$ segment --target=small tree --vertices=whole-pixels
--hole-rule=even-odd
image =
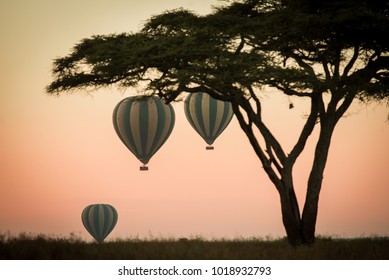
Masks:
[[[179,99],[182,92],[206,92],[215,98],[230,102],[241,127],[249,140],[265,171],[280,195],[283,222],[290,244],[296,245],[314,242],[319,196],[333,131],[336,125],[355,99],[388,101],[389,47],[387,37],[389,33],[389,7],[387,1],[340,0],[334,1],[284,0],[246,0],[242,1],[232,1],[215,9],[212,14],[200,16],[183,9],[169,11],[148,20],[141,31],[131,34],[118,34],[84,39],[75,46],[71,54],[55,60],[53,69],[54,81],[46,88],[51,95],[70,90],[105,87],[114,84],[120,87],[140,87],[151,94],[157,94],[168,102]],[[259,92],[264,86],[274,88],[288,96],[310,99],[310,111],[296,143],[287,153],[262,119],[262,105]],[[301,213],[296,197],[293,180],[293,168],[315,126],[319,126],[319,134],[315,150],[313,163],[308,180],[305,203]]]

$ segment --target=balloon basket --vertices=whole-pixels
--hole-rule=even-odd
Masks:
[[[149,167],[148,169],[148,166],[147,166],[143,165],[145,166],[140,166],[140,171],[148,171]]]
[[[208,146],[207,145],[206,150],[214,150],[214,147],[212,146]]]

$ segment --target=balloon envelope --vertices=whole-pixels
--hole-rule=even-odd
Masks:
[[[94,204],[88,206],[83,210],[81,218],[84,226],[90,234],[94,237],[96,241],[101,242],[107,237],[114,228],[117,222],[118,218],[118,214],[115,208],[108,204]]]
[[[113,123],[116,133],[127,148],[145,165],[148,163],[151,158],[161,147],[169,137],[173,129],[175,121],[175,115],[173,107],[169,104],[165,104],[161,99],[155,96],[129,97],[124,99],[117,104],[113,113]],[[142,169],[147,169],[147,167]]]
[[[230,103],[215,99],[206,93],[191,93],[186,98],[184,106],[184,110],[188,121],[195,130],[205,141],[210,146],[206,149],[213,149],[212,144],[228,125],[233,117],[233,111]]]

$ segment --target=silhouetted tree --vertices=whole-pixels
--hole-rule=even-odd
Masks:
[[[248,138],[265,171],[280,195],[282,218],[289,242],[293,245],[314,243],[319,196],[333,131],[336,125],[355,99],[388,101],[389,57],[387,36],[389,32],[388,1],[338,0],[334,1],[284,0],[247,0],[243,1],[225,1],[209,15],[200,16],[183,9],[169,11],[150,18],[140,32],[91,37],[83,40],[75,46],[71,54],[55,60],[53,69],[54,81],[46,88],[51,95],[70,90],[105,87],[114,84],[120,87],[139,87],[151,94],[157,94],[168,102],[178,99],[182,92],[206,92],[216,98],[230,102],[241,127]],[[262,102],[260,98],[260,91],[263,86],[274,88],[288,96],[310,99],[310,111],[298,138],[290,152],[285,150],[262,119]],[[313,162],[307,184],[305,204],[301,212],[297,201],[293,180],[293,166],[305,147],[307,140],[317,125],[319,132]]]

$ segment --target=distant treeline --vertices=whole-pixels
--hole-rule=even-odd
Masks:
[[[371,237],[350,239],[326,237],[319,237],[313,246],[290,247],[286,239],[263,239],[259,238],[224,240],[208,240],[200,238],[189,239],[185,238],[175,239],[150,239],[146,240],[136,239],[120,239],[103,243],[87,242],[74,236],[66,238],[62,237],[51,237],[40,235],[29,235],[23,234],[16,237],[0,234],[0,259],[49,260],[81,260],[85,259],[92,260],[102,259],[106,260],[125,259],[149,260],[154,259],[161,260],[165,259],[172,260],[221,260],[260,259],[281,260],[285,259],[310,260],[364,260],[389,259],[389,237]]]

